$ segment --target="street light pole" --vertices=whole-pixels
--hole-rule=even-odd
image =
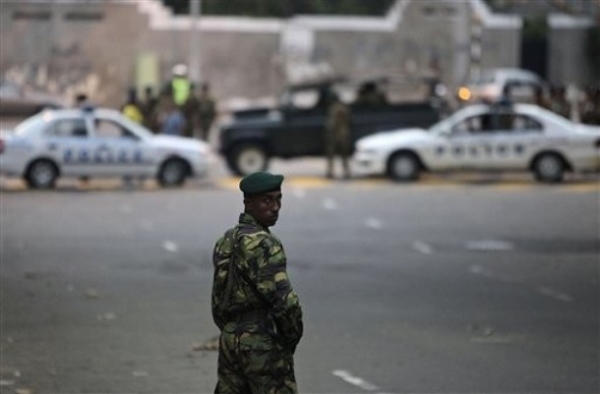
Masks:
[[[190,0],[190,15],[191,19],[190,42],[190,59],[189,63],[191,80],[197,83],[201,81],[201,75],[200,46],[201,42],[200,35],[200,26],[199,26],[201,14],[201,0]]]

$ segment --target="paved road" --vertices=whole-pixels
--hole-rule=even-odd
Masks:
[[[309,162],[306,172],[279,162],[274,169],[291,173],[284,191],[284,212],[276,230],[288,252],[290,274],[306,311],[306,334],[297,353],[297,376],[303,393],[506,393],[599,393],[599,309],[598,274],[599,196],[597,183],[579,179],[556,187],[537,185],[518,177],[490,182],[491,178],[431,178],[420,184],[398,185],[379,179],[327,182],[318,177],[319,163]],[[53,192],[26,192],[5,180],[1,203],[2,224],[1,293],[2,312],[0,393],[32,388],[37,393],[211,393],[215,382],[216,352],[197,350],[218,334],[210,318],[211,249],[217,236],[235,221],[242,207],[235,180],[218,176],[208,182],[193,183],[181,190],[160,190],[149,182],[142,187],[125,188],[113,179],[85,185],[66,183]]]

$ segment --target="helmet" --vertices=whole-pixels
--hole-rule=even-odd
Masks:
[[[172,74],[176,76],[186,76],[188,71],[188,69],[186,65],[184,64],[176,64],[172,69]]]

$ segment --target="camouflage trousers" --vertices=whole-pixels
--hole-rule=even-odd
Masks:
[[[253,348],[240,343],[238,336],[232,333],[222,332],[220,338],[218,364],[218,381],[215,390],[215,394],[297,394],[297,389],[294,371],[293,357],[292,353],[281,348],[261,349]]]
[[[334,169],[334,162],[336,157],[340,157],[345,177],[348,178],[350,177],[350,169],[349,165],[350,151],[348,143],[339,141],[327,141],[325,147],[327,162],[327,171],[326,173],[327,177],[333,177]]]

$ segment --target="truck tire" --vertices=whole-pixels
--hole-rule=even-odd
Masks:
[[[267,170],[269,159],[266,150],[261,144],[255,143],[245,143],[234,148],[228,159],[228,163],[230,168],[236,175],[243,176],[254,172]]]

